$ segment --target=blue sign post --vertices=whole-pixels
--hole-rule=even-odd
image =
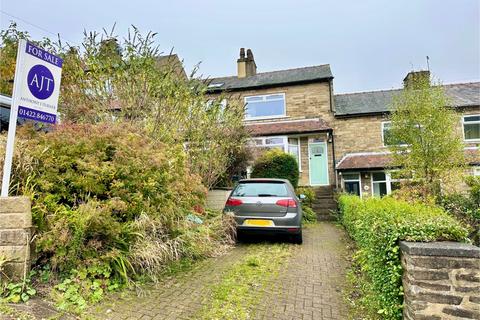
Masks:
[[[14,83],[7,141],[3,173],[1,196],[4,197],[8,196],[15,137],[17,117],[53,124],[56,123],[58,101],[60,90],[60,84],[63,61],[60,57],[54,55],[44,50],[25,40],[20,40],[18,47]]]

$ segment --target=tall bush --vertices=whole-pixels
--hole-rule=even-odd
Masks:
[[[128,123],[95,125],[87,124],[61,124],[49,133],[38,132],[29,127],[19,129],[13,172],[11,195],[29,195],[33,201],[32,212],[36,233],[36,264],[47,265],[64,277],[80,266],[86,268],[104,265],[111,269],[112,275],[127,279],[150,270],[152,274],[159,271],[167,262],[183,257],[196,257],[207,255],[216,250],[221,242],[228,241],[227,233],[210,224],[211,220],[223,224],[219,219],[211,219],[202,212],[206,191],[199,176],[191,173],[186,163],[186,156],[183,147],[164,144],[149,137],[144,131]],[[149,255],[158,255],[154,263],[146,269],[148,243],[151,245]],[[191,222],[186,218],[193,214],[207,221],[201,226]],[[143,243],[143,251],[138,249],[138,243]]]
[[[461,180],[466,163],[464,153],[464,145],[457,124],[459,120],[458,114],[450,107],[452,104],[443,87],[439,82],[431,86],[429,77],[417,75],[413,77],[401,92],[392,99],[391,128],[386,137],[386,142],[392,152],[393,161],[392,166],[398,169],[397,175],[410,179],[409,187],[418,190],[423,199],[440,196],[442,188],[454,188]]]
[[[155,42],[156,33],[150,32],[143,34],[133,26],[124,38],[116,35],[114,30],[107,33],[85,32],[81,47],[75,47],[46,39],[35,42],[40,46],[61,56],[64,60],[62,75],[59,109],[62,119],[76,123],[112,123],[126,119],[144,130],[145,134],[161,142],[185,148],[187,155],[186,160],[192,172],[200,176],[204,185],[209,188],[224,175],[227,168],[236,161],[236,155],[241,155],[247,138],[247,133],[243,125],[244,105],[229,100],[226,107],[222,102],[223,96],[212,99],[206,95],[208,82],[196,76],[196,68],[188,78],[177,71],[183,67],[183,63],[159,63],[159,56],[164,55]],[[11,95],[11,85],[8,81],[13,78],[17,43],[20,38],[31,40],[27,32],[20,32],[14,23],[8,29],[0,32],[0,92]]]
[[[280,150],[276,149],[268,150],[255,161],[251,175],[254,178],[276,178],[289,180],[295,188],[298,186],[299,174],[298,165],[295,157]]]
[[[402,273],[399,245],[399,240],[416,241],[430,241],[443,240],[466,241],[468,230],[452,217],[440,208],[428,206],[418,203],[408,203],[388,197],[363,200],[356,196],[348,195],[343,195],[338,198],[342,221],[348,233],[355,242],[358,248],[355,257],[363,275],[364,281],[361,286],[364,290],[361,302],[362,307],[370,313],[369,317],[376,319],[395,319],[400,320],[402,316],[403,290],[401,281]]]
[[[445,210],[457,218],[471,226],[472,230],[469,237],[476,246],[480,245],[480,177],[469,176],[464,180],[469,188],[467,193],[455,193],[442,196],[439,200],[439,204],[445,208]]]

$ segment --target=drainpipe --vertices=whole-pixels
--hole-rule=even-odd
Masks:
[[[336,160],[335,153],[335,147],[334,138],[333,129],[330,129],[329,134],[331,135],[332,147],[332,155],[333,159],[332,163],[333,171],[335,175],[335,185],[337,189],[338,187],[338,181],[336,169],[335,158]]]
[[[333,101],[333,89],[332,85],[333,83],[333,79],[334,78],[330,79],[328,83],[329,83],[329,94],[330,106],[330,110],[332,113],[336,110],[334,110]]]

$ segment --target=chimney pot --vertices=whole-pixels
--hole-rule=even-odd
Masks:
[[[245,59],[245,50],[244,48],[240,48],[240,57],[237,61],[237,74],[238,78],[243,78],[255,75],[256,73],[256,64],[254,59],[253,54],[251,49],[247,49],[247,56]]]
[[[245,49],[244,48],[240,48],[240,59],[244,59],[245,57]]]
[[[248,48],[247,53],[247,59],[249,59],[253,61],[254,59],[253,54],[250,48],[249,50]]]

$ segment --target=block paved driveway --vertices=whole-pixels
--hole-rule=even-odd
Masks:
[[[345,279],[345,271],[348,264],[346,259],[347,253],[343,230],[332,223],[322,222],[304,229],[304,245],[293,245],[292,253],[284,270],[263,289],[263,297],[255,307],[253,319],[301,319],[306,320],[347,319],[342,293],[342,289]],[[242,244],[233,249],[226,255],[201,262],[192,270],[164,281],[155,286],[143,288],[139,296],[133,293],[129,293],[106,302],[90,311],[89,313],[99,319],[194,319],[196,313],[209,303],[211,285],[219,281],[223,272],[247,253],[249,244]]]

